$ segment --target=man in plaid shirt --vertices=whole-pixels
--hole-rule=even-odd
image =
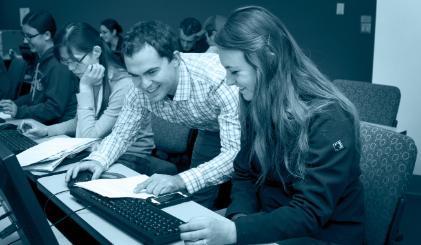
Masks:
[[[240,126],[238,116],[238,90],[225,84],[225,69],[220,63],[218,55],[210,53],[198,54],[187,54],[176,52],[177,42],[176,37],[168,25],[155,21],[137,23],[126,35],[122,49],[127,69],[133,77],[133,86],[127,96],[126,101],[111,134],[103,140],[99,148],[86,159],[68,171],[66,181],[76,177],[80,170],[89,170],[93,172],[93,179],[98,178],[127,148],[134,141],[145,131],[150,123],[151,113],[170,122],[184,125],[199,130],[193,151],[191,166],[188,170],[173,176],[161,174],[154,174],[147,180],[136,187],[134,191],[138,192],[144,189],[148,192],[158,195],[181,190],[186,190],[193,195],[193,199],[207,207],[212,208],[218,191],[217,185],[228,180],[233,172],[233,161],[240,148]]]

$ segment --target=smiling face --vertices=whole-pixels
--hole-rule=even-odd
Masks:
[[[22,26],[22,30],[24,37],[24,41],[29,44],[29,48],[30,47],[32,52],[36,52],[40,55],[45,51],[46,47],[46,33],[39,33],[38,30],[26,24]]]
[[[234,85],[238,87],[241,94],[246,101],[252,100],[255,91],[256,81],[257,80],[256,71],[246,60],[243,52],[239,50],[226,49],[222,48],[219,51],[219,55],[221,63],[227,71],[226,80],[228,85]]]
[[[115,35],[116,37],[116,32],[115,30],[111,31],[106,27],[103,25],[101,25],[100,28],[100,37],[107,43],[111,43],[111,42]]]
[[[133,77],[133,82],[135,86],[143,90],[148,96],[151,102],[156,102],[164,99],[168,95],[174,95],[178,84],[178,60],[174,57],[172,61],[170,61],[166,58],[161,57],[155,49],[147,43],[143,48],[136,52],[131,56],[124,56],[125,63],[128,71]]]

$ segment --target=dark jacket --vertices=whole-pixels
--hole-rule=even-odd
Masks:
[[[227,211],[227,218],[240,213],[248,214],[235,220],[237,232],[237,240],[239,244],[273,242],[296,237],[310,237],[321,240],[343,244],[362,244],[364,237],[364,210],[362,185],[359,179],[360,173],[359,161],[360,157],[360,145],[356,137],[351,117],[344,112],[338,105],[330,105],[325,112],[314,116],[310,121],[309,132],[309,153],[306,158],[306,172],[304,180],[294,178],[287,174],[286,169],[282,168],[283,181],[273,170],[264,183],[259,188],[255,184],[260,172],[260,167],[255,158],[249,165],[247,150],[247,146],[242,147],[234,163],[235,172],[233,180],[232,202]],[[281,158],[279,164],[283,164]]]
[[[66,121],[75,117],[77,104],[76,95],[78,88],[78,81],[75,75],[56,59],[53,52],[53,47],[52,49],[47,50],[39,60],[39,66],[37,74],[34,74],[39,81],[38,86],[33,86],[34,95],[32,91],[28,94],[20,97],[15,100],[15,102],[18,108],[15,118],[19,119],[24,118],[32,118],[45,124],[52,124]]]

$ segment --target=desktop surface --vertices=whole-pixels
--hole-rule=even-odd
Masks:
[[[77,201],[70,193],[65,182],[64,179],[65,174],[60,174],[51,176],[39,178],[37,181],[39,189],[47,195],[51,197],[51,200],[73,219],[76,223],[96,239],[99,243],[108,244],[142,244],[140,240],[128,233],[126,230],[114,225],[114,223],[100,216],[88,209],[83,209],[86,207]],[[162,209],[162,210],[184,222],[188,222],[191,218],[200,216],[211,217],[219,219],[226,219],[225,217],[221,216],[206,208],[192,201],[190,201],[179,204]],[[111,166],[110,171],[123,174],[127,177],[138,175],[138,173],[120,164],[115,164]],[[184,244],[181,240],[173,244]],[[54,194],[60,192],[60,194],[54,195]]]

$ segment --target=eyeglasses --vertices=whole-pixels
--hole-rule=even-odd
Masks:
[[[22,32],[23,37],[28,40],[33,38],[41,34],[41,33],[34,34],[30,34],[28,33]]]
[[[80,63],[82,62],[89,53],[88,51],[87,53],[86,53],[79,59],[74,58],[75,60],[75,62]]]
[[[90,52],[86,53],[79,59],[76,59],[73,55],[72,58],[62,59],[61,62],[65,65],[70,66],[68,65],[72,65],[76,68],[79,67],[82,62],[89,53]]]

